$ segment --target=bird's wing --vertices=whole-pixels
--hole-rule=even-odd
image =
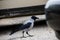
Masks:
[[[19,29],[21,30],[26,29],[30,27],[32,23],[31,22],[27,22],[29,23],[22,25]]]

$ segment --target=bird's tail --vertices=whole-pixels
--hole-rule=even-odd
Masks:
[[[15,33],[14,31],[9,34],[10,35],[11,35]]]
[[[18,31],[20,31],[16,29],[12,31],[9,35],[11,35]]]
[[[12,29],[11,33],[8,35],[11,35],[20,30],[21,30],[21,25],[23,25],[22,23],[20,26],[20,23],[18,27],[17,25],[16,27]]]

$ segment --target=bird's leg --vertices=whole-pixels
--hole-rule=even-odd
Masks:
[[[24,36],[24,31],[22,32],[23,34],[23,38]]]
[[[24,35],[24,33],[25,31],[22,32],[23,36],[20,38],[26,38]]]
[[[27,32],[25,33],[31,37],[34,35],[31,35]]]

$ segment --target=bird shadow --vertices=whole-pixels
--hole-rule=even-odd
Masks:
[[[12,40],[20,38],[21,37],[14,37],[16,38],[11,38],[7,40]]]
[[[26,36],[29,37],[33,37],[35,35],[29,35],[31,36]]]
[[[23,36],[19,37],[18,37],[7,39],[9,40],[20,39],[26,38],[29,37],[34,37],[32,36],[21,37]]]

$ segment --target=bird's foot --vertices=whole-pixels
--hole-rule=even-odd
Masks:
[[[22,38],[27,38],[25,36],[21,36],[23,37],[19,37]]]
[[[33,37],[35,35],[29,35],[29,37]]]

